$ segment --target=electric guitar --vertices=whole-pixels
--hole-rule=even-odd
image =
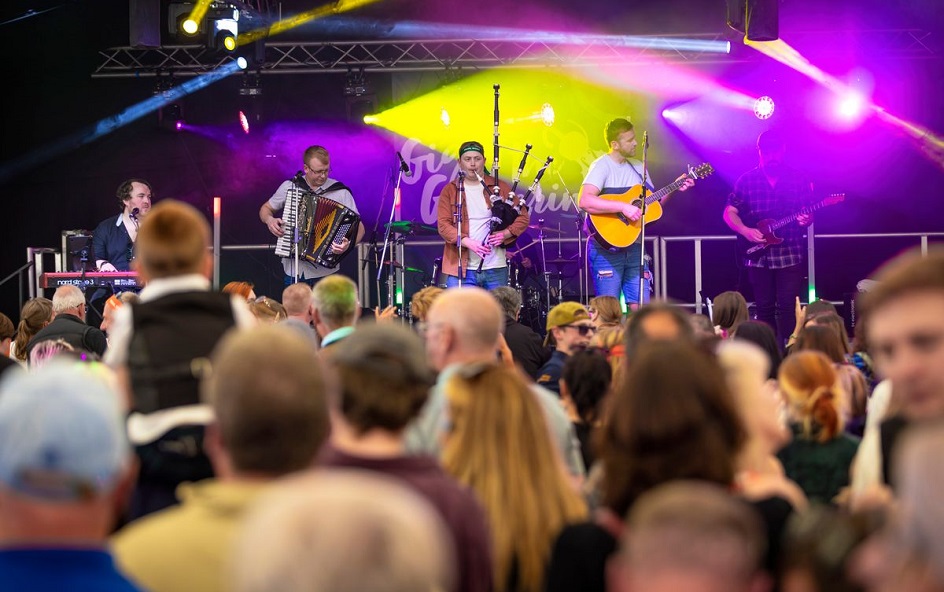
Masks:
[[[634,243],[640,234],[642,225],[658,220],[662,215],[661,199],[675,191],[689,178],[698,179],[706,177],[715,171],[709,163],[704,163],[696,167],[689,167],[686,175],[657,191],[647,194],[646,199],[646,213],[644,219],[633,222],[621,213],[589,214],[587,220],[590,233],[595,234],[598,241],[607,248],[624,248]],[[629,203],[642,209],[641,195],[643,187],[640,183],[621,193],[607,193],[606,188],[598,196],[606,200]]]
[[[784,239],[777,237],[775,231],[792,222],[802,215],[807,215],[821,208],[837,204],[844,200],[846,194],[832,194],[824,199],[789,215],[779,219],[762,219],[754,226],[765,235],[763,242],[757,243],[749,241],[742,236],[738,235],[745,257],[754,260],[760,258],[769,246],[781,244]]]

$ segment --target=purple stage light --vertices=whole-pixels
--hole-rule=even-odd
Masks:
[[[844,119],[849,120],[855,120],[863,117],[865,106],[865,100],[859,93],[849,93],[841,98],[837,106],[838,115]]]
[[[176,131],[180,131],[184,128],[184,124],[183,120],[177,120],[175,124],[175,129]]]

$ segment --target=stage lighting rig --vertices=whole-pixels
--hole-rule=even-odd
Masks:
[[[180,39],[188,42],[202,38],[208,48],[230,52],[236,50],[240,19],[244,12],[236,2],[210,2],[202,16],[194,20],[194,10],[199,4],[191,3],[172,2],[168,8],[168,31]]]

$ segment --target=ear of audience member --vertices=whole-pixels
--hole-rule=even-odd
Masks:
[[[95,589],[132,591],[138,589],[116,571],[103,543],[128,495],[133,477],[134,465],[124,426],[124,409],[108,370],[100,365],[53,363],[36,373],[15,372],[6,376],[0,387],[0,559],[1,587],[12,590],[73,590],[78,582],[94,582]]]
[[[212,357],[213,374],[203,382],[203,398],[212,407],[215,420],[207,429],[205,447],[213,465],[215,478],[180,486],[181,505],[154,513],[127,526],[113,538],[113,547],[120,567],[151,592],[172,592],[189,589],[212,592],[225,590],[224,574],[235,533],[247,508],[273,479],[310,467],[329,431],[325,399],[330,388],[315,353],[306,340],[291,329],[276,324],[229,333],[220,343]]]
[[[712,313],[712,322],[722,330],[722,337],[727,337],[736,332],[738,326],[742,323],[749,320],[749,313],[747,303],[743,295],[736,291],[726,291],[718,295],[713,302]]]
[[[229,590],[237,592],[307,592],[314,591],[435,592],[454,589],[454,572],[448,535],[436,512],[417,495],[389,479],[364,472],[319,471],[287,479],[277,485],[255,504],[240,534],[231,565]]]
[[[618,562],[618,581],[611,589],[627,592],[645,591],[652,592],[763,592],[771,589],[771,580],[761,567],[766,543],[762,524],[748,506],[717,485],[693,481],[680,481],[658,487],[640,497],[629,513]]]
[[[341,385],[340,392],[331,400],[332,426],[331,445],[324,449],[319,460],[322,467],[359,469],[384,474],[398,479],[419,493],[439,511],[450,533],[456,559],[457,592],[483,592],[492,589],[491,541],[484,511],[471,491],[461,486],[441,468],[437,458],[423,455],[407,456],[404,450],[404,429],[419,413],[433,384],[434,375],[427,363],[420,338],[407,328],[395,325],[371,325],[359,329],[345,340],[344,347],[332,349],[325,359],[338,375]]]
[[[738,330],[735,334],[735,339],[753,343],[762,349],[767,355],[769,362],[769,367],[768,378],[775,380],[777,379],[779,368],[783,358],[782,353],[775,334],[772,328],[765,322],[749,320],[739,325]]]
[[[495,585],[498,590],[541,590],[552,542],[565,525],[586,517],[586,506],[568,478],[560,456],[551,440],[547,421],[528,384],[516,370],[495,365],[467,368],[454,374],[446,384],[449,425],[445,430],[442,457],[443,467],[461,483],[471,488],[482,502],[492,528]]]

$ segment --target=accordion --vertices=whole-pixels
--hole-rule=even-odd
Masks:
[[[293,186],[288,189],[283,214],[283,233],[276,243],[275,254],[284,257],[292,256],[297,247],[299,260],[328,268],[336,267],[340,261],[350,250],[344,253],[334,253],[331,249],[332,244],[346,238],[354,243],[359,227],[360,217],[356,212],[337,202]]]

